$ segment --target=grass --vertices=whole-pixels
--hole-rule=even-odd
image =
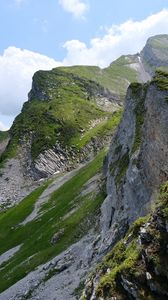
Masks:
[[[137,83],[133,83],[130,87],[132,90],[132,94],[135,99],[136,103],[134,111],[135,115],[135,131],[134,142],[132,148],[131,153],[134,153],[139,147],[141,143],[142,131],[142,127],[144,122],[145,112],[145,108],[144,104],[148,86],[147,84],[142,86],[142,85]]]
[[[0,131],[0,142],[1,142],[9,138],[9,132],[7,131]]]
[[[121,119],[122,115],[122,110],[119,110],[119,111],[113,114],[111,118],[110,116],[108,119],[103,120],[96,126],[88,131],[85,132],[82,137],[74,138],[71,141],[71,143],[77,146],[77,148],[81,149],[87,144],[94,138],[103,138],[103,136],[107,136],[105,137],[111,136],[119,123]]]
[[[131,63],[134,62],[134,56],[121,56],[121,57],[112,63],[109,67],[102,69],[98,67],[94,66],[83,66],[63,67],[59,67],[59,69],[69,73],[72,73],[81,77],[83,77],[97,82],[104,87],[115,93],[120,97],[122,98],[125,96],[126,92],[128,86],[130,82],[138,81],[138,73],[133,69],[130,66]]]
[[[150,300],[155,299],[157,294],[157,299],[167,299],[165,295],[167,295],[167,276],[168,272],[167,265],[168,258],[167,251],[167,232],[158,224],[163,224],[165,225],[168,219],[168,182],[162,185],[158,199],[155,206],[155,210],[151,214],[136,220],[129,229],[125,237],[118,242],[110,252],[109,252],[91,275],[89,281],[91,290],[86,292],[90,295],[92,294],[92,283],[95,278],[100,278],[96,288],[96,298],[111,299],[111,297],[118,299],[122,299],[130,298],[131,290],[130,291],[129,296],[123,288],[122,282],[122,278],[131,282],[137,294],[137,298],[144,300],[148,299]],[[140,228],[146,224],[149,223],[146,227],[146,240],[141,240],[141,244],[140,246],[139,239]],[[157,287],[157,293],[150,288],[149,283],[146,279],[146,274],[148,271],[152,277],[151,283]],[[84,299],[87,298],[83,294]]]
[[[34,205],[37,200],[50,183],[50,179],[48,182],[41,186],[36,189],[21,202],[18,205],[0,213],[0,222],[1,226],[0,235],[0,239],[6,239],[4,238],[12,232],[19,223],[21,223],[33,210]],[[8,248],[8,247],[9,246],[5,245],[4,246]],[[14,245],[12,246],[14,247],[18,244]]]
[[[40,71],[35,74],[33,80],[34,88],[31,93],[31,99],[23,105],[23,108],[21,114],[17,116],[10,130],[11,137],[11,141],[1,159],[3,161],[16,155],[19,143],[21,139],[31,139],[31,154],[34,161],[40,153],[53,147],[57,142],[64,148],[69,148],[73,147],[73,151],[77,150],[79,141],[83,147],[91,140],[91,138],[97,134],[102,137],[103,137],[103,129],[108,135],[110,124],[114,128],[111,113],[103,111],[102,109],[98,107],[95,101],[95,97],[96,93],[103,94],[104,88],[94,81],[87,80],[84,78],[80,78],[72,74],[66,73],[58,69],[51,71]],[[102,124],[102,130],[98,124],[94,130],[90,130],[90,124],[95,120],[100,120],[108,118],[107,124]],[[83,139],[82,137],[84,131],[85,136]],[[115,124],[116,115],[114,122]]]
[[[140,256],[140,249],[138,249],[137,245],[135,240],[133,240],[127,248],[125,244],[123,239],[114,247],[111,253],[106,256],[102,263],[97,269],[101,269],[105,270],[109,269],[109,272],[105,273],[102,277],[97,287],[96,292],[97,297],[110,297],[110,295],[117,296],[117,284],[116,279],[119,274],[125,274],[129,275],[135,272],[136,267],[136,263],[138,259]]]
[[[168,90],[168,72],[163,71],[161,70],[157,70],[154,77],[153,78],[152,82],[156,84],[159,89],[163,91]]]
[[[60,253],[82,237],[93,225],[101,204],[105,197],[105,193],[101,190],[97,193],[91,193],[83,197],[79,195],[84,184],[92,177],[101,171],[103,160],[106,152],[104,149],[93,161],[79,171],[74,177],[53,193],[47,204],[43,206],[42,215],[36,220],[30,222],[23,226],[19,225],[19,224],[32,210],[34,204],[42,191],[47,186],[42,187],[27,198],[22,201],[19,205],[0,215],[0,254],[22,243],[22,246],[18,252],[7,262],[2,265],[0,271],[0,282],[1,280],[0,293],[4,290],[22,278],[31,271],[35,269],[39,265],[44,263]],[[51,240],[54,234],[60,231],[61,228],[64,229],[64,233],[58,242],[54,245],[51,244]],[[75,207],[77,209],[71,214],[67,214]]]
[[[128,151],[121,156],[121,152],[118,159],[110,165],[110,169],[111,175],[115,177],[115,180],[116,186],[119,186],[127,171],[129,164],[130,159],[129,156],[129,151]],[[117,149],[116,151],[120,150],[122,148],[115,148]]]

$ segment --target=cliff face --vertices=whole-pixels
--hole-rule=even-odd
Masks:
[[[109,252],[106,258],[87,283],[83,299],[124,300],[124,299],[149,300],[165,299],[168,295],[167,286],[161,283],[167,281],[167,269],[162,270],[167,259],[167,198],[168,193],[167,182],[162,188],[160,198],[158,194],[160,185],[168,180],[168,137],[167,133],[168,123],[168,74],[159,70],[149,84],[132,83],[127,92],[124,111],[119,125],[121,113],[118,99],[107,88],[92,80],[62,69],[56,69],[49,72],[38,71],[34,76],[32,89],[29,95],[29,101],[24,104],[22,112],[16,119],[10,131],[11,138],[6,150],[1,157],[1,163],[4,163],[0,178],[1,194],[0,200],[5,211],[0,213],[0,296],[4,299],[46,299],[74,300],[79,298],[88,272]],[[127,67],[138,68],[140,55],[121,58],[109,67],[109,74],[116,69],[121,70],[120,65],[126,64],[124,71],[128,71]],[[153,214],[146,218],[138,218],[149,213],[158,197],[160,201]],[[39,179],[34,186],[33,180],[52,175],[56,172],[60,174],[55,174],[50,181],[46,179],[43,185]],[[109,152],[105,159],[106,147],[112,139]],[[61,174],[65,170],[69,171],[72,167],[76,169],[66,174]],[[12,209],[6,210],[11,204],[17,204]],[[101,173],[104,159],[104,173]],[[107,188],[105,193],[105,178]],[[82,72],[79,66],[78,72]],[[115,245],[120,240],[119,244]]]
[[[116,228],[122,223],[121,232],[133,221],[140,216],[144,215],[149,211],[152,201],[155,200],[158,188],[164,181],[168,179],[168,155],[167,151],[168,139],[167,131],[168,121],[168,105],[167,101],[168,91],[162,86],[158,87],[158,82],[164,78],[167,80],[167,75],[162,74],[158,74],[152,82],[146,85],[132,84],[129,88],[127,93],[124,114],[121,122],[113,139],[108,156],[107,179],[107,192],[108,196],[103,205],[102,210],[103,216],[102,223],[104,234],[104,243],[102,247],[110,245],[114,238],[116,232]]]
[[[111,121],[111,113],[119,109],[118,101],[114,97],[109,91],[97,83],[56,69],[51,71],[40,71],[34,74],[32,88],[29,94],[29,100],[23,107],[22,112],[16,119],[10,131],[12,136],[11,143],[15,140],[22,146],[21,152],[27,151],[24,156],[28,158],[27,165],[27,172],[35,179],[48,176],[71,167],[77,162],[85,159],[86,155],[99,149],[107,142]]]
[[[145,70],[151,75],[153,75],[157,67],[161,68],[168,69],[168,36],[166,35],[158,35],[150,38],[149,38],[145,46],[141,52],[142,53],[140,53]]]
[[[132,299],[140,300],[153,299],[167,299],[168,295],[167,285],[168,279],[167,258],[168,232],[168,221],[167,217],[168,201],[168,136],[167,132],[168,120],[168,74],[158,70],[151,83],[143,85],[139,84],[133,84],[129,87],[126,98],[124,114],[121,122],[113,138],[112,142],[105,165],[107,177],[107,197],[102,206],[102,212],[101,221],[102,227],[100,249],[100,253],[109,253],[105,257],[102,262],[90,276],[86,283],[86,287],[82,299],[90,300],[91,299],[114,299],[119,300]],[[152,205],[154,212],[150,215],[151,209]],[[117,240],[121,241],[114,246]]]
[[[86,288],[83,294],[82,300],[98,299],[133,300],[144,300],[148,299],[153,300],[166,300],[168,296],[168,270],[167,266],[168,258],[167,248],[168,244],[168,181],[161,188],[157,204],[153,213],[149,216],[137,220],[130,229],[124,238],[107,254],[103,260],[97,267],[95,271],[90,276],[86,283]]]
[[[114,130],[120,120],[121,108],[119,102],[110,91],[94,81],[91,81],[84,78],[55,69],[51,71],[40,71],[34,74],[32,88],[29,94],[29,100],[23,105],[22,112],[16,118],[10,130],[10,141],[6,149],[1,156],[0,161],[3,165],[2,174],[0,178],[0,184],[2,188],[0,198],[0,204],[4,207],[14,204],[21,199],[34,188],[34,181],[38,181],[42,178],[47,178],[57,173],[74,169],[79,163],[83,163],[94,157],[104,146],[109,144]]]

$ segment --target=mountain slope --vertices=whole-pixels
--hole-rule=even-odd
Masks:
[[[24,104],[21,114],[15,120],[11,128],[10,133],[12,138],[7,151],[7,155],[16,151],[21,139],[23,144],[25,139],[29,147],[30,153],[33,162],[38,159],[39,155],[56,146],[55,152],[59,154],[59,148],[62,155],[62,159],[63,165],[68,164],[68,160],[73,153],[77,154],[83,147],[90,143],[92,138],[103,139],[102,135],[106,136],[110,135],[109,130],[111,126],[113,116],[110,111],[117,110],[119,107],[108,90],[106,90],[98,84],[58,70],[46,72],[40,71],[35,74],[33,81],[32,89],[29,95],[29,101]],[[38,164],[33,166],[44,176],[50,170],[45,170],[44,165],[40,171]],[[60,169],[56,162],[51,173]]]
[[[7,145],[9,141],[9,135],[8,131],[0,131],[0,155],[4,152]]]
[[[128,55],[126,56],[122,56],[116,60],[108,67],[104,69],[100,69],[99,67],[89,66],[82,66],[64,67],[60,67],[61,70],[78,75],[97,82],[103,86],[111,91],[116,99],[123,101],[128,85],[132,82],[138,81],[143,82],[147,81],[150,77],[145,71],[140,61],[139,55]]]
[[[140,55],[141,55],[142,61],[145,69],[149,74],[153,75],[156,69],[156,68],[160,68],[163,70],[168,71],[168,35],[158,35],[148,39],[146,44]]]
[[[168,162],[167,157],[168,137],[167,133],[168,119],[168,73],[161,71],[157,71],[151,83],[143,85],[136,83],[131,84],[127,93],[124,112],[122,120],[113,138],[106,164],[107,174],[107,198],[103,203],[101,208],[102,214],[102,242],[100,247],[100,251],[105,252],[112,249],[100,265],[87,281],[85,291],[81,300],[97,299],[108,300],[112,298],[121,300],[130,299],[150,300],[167,299],[168,293],[167,287],[168,277],[168,271],[165,265],[167,265],[167,249],[168,237],[167,224],[168,194],[167,186],[168,174]],[[158,198],[159,202],[155,211],[150,217],[138,218],[147,215]],[[162,184],[161,195],[158,197],[159,189]],[[130,226],[137,219],[131,230],[128,230]],[[114,247],[117,240],[121,241]]]
[[[3,258],[7,255],[6,261],[2,263],[0,268],[2,299],[24,299],[29,298],[33,300],[40,296],[40,299],[53,299],[56,295],[61,300],[79,298],[87,272],[110,251],[119,240],[122,241],[109,253],[105,260],[86,287],[86,299],[100,298],[109,299],[114,296],[120,299],[143,299],[149,295],[149,299],[156,300],[155,293],[164,297],[167,293],[157,276],[161,276],[165,279],[166,274],[160,270],[159,265],[155,259],[159,261],[162,252],[165,256],[162,265],[167,258],[165,251],[167,236],[166,230],[167,206],[167,184],[163,187],[159,207],[150,219],[141,219],[137,221],[126,237],[122,240],[132,222],[150,212],[152,203],[158,198],[158,192],[160,185],[168,179],[167,151],[168,139],[167,131],[168,113],[168,74],[161,71],[158,71],[152,82],[144,85],[137,83],[132,84],[128,90],[123,118],[113,138],[107,160],[104,160],[104,152],[100,153],[93,161],[77,172],[75,176],[54,192],[41,207],[34,219],[29,218],[30,222],[23,222],[33,211],[33,206],[38,200],[40,195],[47,186],[42,186],[17,206],[0,215],[0,235],[1,239],[0,250]],[[104,181],[100,174],[103,160],[105,164],[104,171],[107,175],[107,195],[106,200],[102,185]],[[146,257],[146,262],[142,261],[142,255],[146,248],[152,251]],[[138,246],[138,240],[143,237],[142,248]],[[153,258],[152,264],[146,264],[148,259]],[[151,240],[146,240],[150,230]],[[161,246],[164,239],[164,246],[161,253]],[[136,270],[139,265],[139,274]],[[143,280],[144,273],[147,278]],[[10,258],[11,250],[13,254]]]
[[[160,191],[160,196],[154,211],[151,215],[137,220],[130,229],[126,235],[107,255],[97,267],[95,271],[86,282],[86,288],[83,294],[82,300],[97,299],[107,300],[112,299],[122,300],[133,299],[139,299],[144,300],[148,299],[155,300],[166,300],[168,296],[168,270],[167,266],[168,260],[168,252],[167,254],[168,239],[168,181],[162,187]]]
[[[136,82],[131,84],[127,92],[123,115],[120,109],[120,100],[102,83],[98,83],[87,74],[75,74],[76,70],[83,72],[81,67],[62,69],[58,68],[47,72],[39,71],[34,75],[32,89],[29,95],[29,100],[24,105],[21,113],[16,119],[10,131],[11,139],[5,151],[1,157],[2,165],[0,178],[2,211],[0,215],[0,298],[14,300],[25,299],[72,300],[79,299],[87,274],[108,252],[112,250],[104,263],[106,269],[100,268],[102,280],[95,275],[87,288],[88,298],[101,297],[109,299],[114,296],[132,299],[144,299],[149,296],[150,300],[155,300],[152,289],[158,289],[160,283],[157,273],[166,281],[165,273],[154,269],[159,263],[146,265],[142,258],[143,250],[157,250],[156,260],[161,258],[160,253],[161,243],[166,239],[167,199],[165,203],[163,197],[167,197],[167,183],[163,189],[159,207],[150,219],[139,219],[125,238],[126,232],[136,219],[149,213],[153,204],[158,197],[160,185],[168,179],[168,164],[167,155],[168,137],[167,133],[168,123],[168,74],[158,70],[150,83],[143,84]],[[110,66],[118,74],[123,70],[122,77],[128,68],[141,70],[141,77],[146,76],[140,55],[121,58]],[[137,241],[142,237],[141,234],[153,229],[151,242],[149,239],[149,247],[142,243],[140,252]],[[164,288],[161,284],[162,291],[157,290],[157,294],[164,296]],[[111,146],[105,158],[105,152],[112,138]],[[142,264],[139,275],[134,268]],[[94,295],[96,282],[98,283],[98,294]],[[163,254],[166,262],[165,243]],[[111,250],[120,239],[121,243]],[[145,281],[141,280],[144,273],[146,277]],[[119,68],[126,63],[126,69]],[[16,204],[12,209],[7,207]],[[156,236],[156,244],[152,239]],[[85,73],[89,70],[86,66]],[[107,185],[105,193],[105,182]]]
[[[159,71],[150,84],[142,85],[138,83],[131,84],[128,90],[126,98],[124,115],[115,135],[114,135],[108,156],[107,183],[107,190],[108,196],[104,204],[104,211],[107,215],[107,206],[108,208],[108,218],[105,214],[104,220],[104,226],[105,234],[103,247],[110,245],[117,234],[117,230],[113,231],[117,224],[121,224],[124,229],[133,221],[140,216],[144,215],[150,210],[150,206],[156,195],[159,187],[164,181],[168,179],[168,168],[167,153],[168,137],[167,133],[168,119],[168,108],[167,104],[168,88],[168,77],[167,73]]]
[[[39,212],[35,219],[31,219],[26,222],[22,222],[32,213],[34,205],[38,200],[42,193],[48,194],[47,189],[54,184],[49,181],[34,191],[19,204],[13,208],[0,214],[0,254],[3,254],[0,258],[0,281],[1,279],[0,293],[24,277],[38,266],[45,263],[68,248],[72,244],[78,241],[92,229],[96,228],[96,219],[99,214],[100,206],[105,197],[105,193],[103,187],[104,182],[102,178],[102,164],[106,151],[102,150],[94,160],[82,168],[70,179],[57,189],[54,190],[40,207]],[[44,274],[43,283],[58,271],[52,270],[52,274]],[[13,256],[8,255],[8,251],[13,248],[18,247],[16,253],[13,253]],[[90,185],[92,182],[94,183],[92,189]],[[6,259],[4,259],[4,253],[6,254]],[[17,295],[15,296],[18,300]]]

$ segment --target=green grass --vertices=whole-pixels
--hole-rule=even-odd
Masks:
[[[135,99],[136,103],[134,111],[135,115],[135,131],[134,142],[132,148],[131,153],[134,153],[139,147],[141,143],[142,133],[142,127],[144,122],[145,112],[145,108],[144,104],[148,85],[142,85],[138,83],[133,83],[129,86],[132,90],[132,94]]]
[[[123,289],[121,276],[132,283],[136,288],[138,298],[144,300],[148,299],[150,300],[155,299],[156,295],[154,291],[150,289],[149,284],[146,279],[146,272],[149,272],[152,276],[152,283],[156,286],[159,293],[157,299],[166,299],[160,291],[167,291],[167,278],[168,270],[166,267],[168,259],[167,250],[167,231],[157,225],[159,220],[160,224],[165,224],[168,219],[168,182],[162,185],[158,199],[155,206],[154,212],[144,217],[142,217],[136,220],[129,229],[125,237],[119,241],[96,268],[89,278],[90,286],[90,292],[88,287],[87,292],[90,296],[92,293],[92,283],[96,276],[99,275],[99,281],[96,290],[96,298],[102,297],[104,299],[111,299],[112,296],[118,299],[125,299],[125,290]],[[147,234],[147,240],[140,245],[139,238],[140,228],[146,224],[147,223],[149,224],[146,228]],[[146,253],[147,263],[144,263],[144,253]]]
[[[130,61],[124,57],[121,58],[112,63],[109,67],[103,70],[97,67],[84,66],[66,67],[57,68],[50,71],[40,71],[36,73],[33,78],[33,88],[30,95],[30,100],[24,104],[21,114],[17,116],[10,130],[11,140],[6,150],[0,158],[0,162],[1,168],[6,160],[16,156],[19,149],[20,139],[31,139],[31,149],[32,159],[35,160],[41,152],[53,148],[56,143],[60,143],[63,148],[72,148],[76,154],[78,149],[85,146],[90,140],[96,136],[103,138],[106,133],[109,134],[110,126],[114,127],[110,113],[103,110],[97,106],[95,97],[100,94],[104,95],[105,88],[108,88],[123,98],[126,92],[128,86],[128,82],[137,81],[137,72],[129,67]],[[98,124],[95,129],[90,129],[90,125],[93,120],[109,119],[105,124]]]
[[[20,139],[24,138],[32,140],[31,148],[31,152],[33,160],[37,158],[40,153],[53,147],[57,142],[64,148],[73,146],[77,150],[78,146],[77,144],[81,137],[83,132],[88,132],[92,121],[111,117],[111,113],[103,111],[102,109],[98,107],[95,101],[95,93],[103,93],[103,88],[98,83],[78,77],[72,74],[66,73],[56,69],[52,71],[39,71],[34,76],[34,85],[37,93],[31,93],[31,99],[23,105],[23,108],[21,114],[17,116],[10,130],[11,137],[11,141],[1,159],[3,161],[16,155]],[[88,134],[86,139],[83,139],[83,147],[95,133],[94,130]],[[108,131],[108,128],[111,121],[108,121],[104,129]],[[99,125],[97,130],[99,133]]]
[[[9,138],[9,132],[7,131],[0,131],[0,142],[1,142]]]
[[[134,56],[121,56],[121,57],[112,63],[109,67],[102,69],[98,67],[94,66],[82,66],[64,67],[60,67],[58,68],[68,73],[72,73],[81,77],[83,77],[97,82],[101,85],[113,92],[115,93],[123,99],[124,95],[125,96],[128,85],[132,82],[138,81],[138,73],[133,69],[130,66],[131,63],[134,62]]]
[[[77,146],[77,148],[81,149],[87,144],[91,141],[92,138],[103,138],[103,136],[111,136],[118,125],[121,119],[122,115],[122,110],[119,110],[119,111],[113,114],[111,118],[110,116],[109,118],[102,121],[97,125],[93,128],[88,131],[85,132],[82,137],[74,138],[71,141],[71,143]]]
[[[11,229],[13,233],[13,231],[17,225],[23,221],[33,210],[34,205],[35,203],[42,193],[47,187],[51,182],[51,180],[48,181],[48,182],[41,186],[36,189],[22,201],[16,206],[9,209],[0,213],[0,221],[1,227],[0,234],[0,238],[4,239],[9,233],[10,235]]]
[[[125,246],[124,241],[123,239],[122,241],[117,244],[109,255],[107,255],[100,268],[106,269],[109,268],[110,272],[104,275],[101,279],[97,287],[96,292],[97,297],[110,297],[110,295],[116,296],[115,292],[116,286],[116,279],[118,274],[123,273],[127,274],[127,275],[133,272],[135,272],[135,266],[138,259],[140,255],[140,250],[137,246],[136,241],[132,241],[128,247]]]
[[[115,180],[116,186],[119,186],[122,180],[126,174],[129,164],[130,160],[129,155],[129,151],[128,151],[121,156],[121,152],[118,159],[110,165],[110,171],[112,176],[114,176]]]
[[[60,253],[87,233],[90,228],[96,220],[96,216],[99,211],[100,206],[105,197],[103,190],[96,193],[91,193],[84,197],[80,196],[80,192],[85,183],[96,174],[101,171],[103,160],[106,152],[104,149],[94,160],[79,171],[74,177],[53,193],[47,204],[43,206],[41,217],[28,223],[24,226],[17,226],[32,210],[32,207],[42,191],[45,187],[41,188],[24,200],[17,206],[7,212],[0,215],[0,253],[3,253],[8,250],[17,245],[22,244],[21,249],[7,262],[2,265],[4,268],[0,270],[0,282],[1,280],[0,292],[1,292],[16,282],[38,266],[39,265],[46,262],[53,257]],[[52,246],[51,242],[52,236],[62,228],[64,229],[64,234],[56,244]],[[72,214],[68,215],[69,212],[76,207],[76,209]]]
[[[159,89],[163,91],[167,91],[168,89],[168,73],[164,71],[160,70],[157,70],[154,77],[153,76],[152,82],[156,84]]]

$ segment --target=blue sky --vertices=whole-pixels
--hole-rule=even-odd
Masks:
[[[135,53],[141,50],[149,36],[162,33],[168,33],[168,0],[143,0],[139,1],[131,0],[45,0],[0,0],[0,91],[0,129],[8,128],[14,118],[19,112],[22,106],[23,102],[27,100],[27,94],[31,86],[31,79],[34,72],[39,69],[50,69],[59,65],[83,64],[105,66],[122,54]]]

